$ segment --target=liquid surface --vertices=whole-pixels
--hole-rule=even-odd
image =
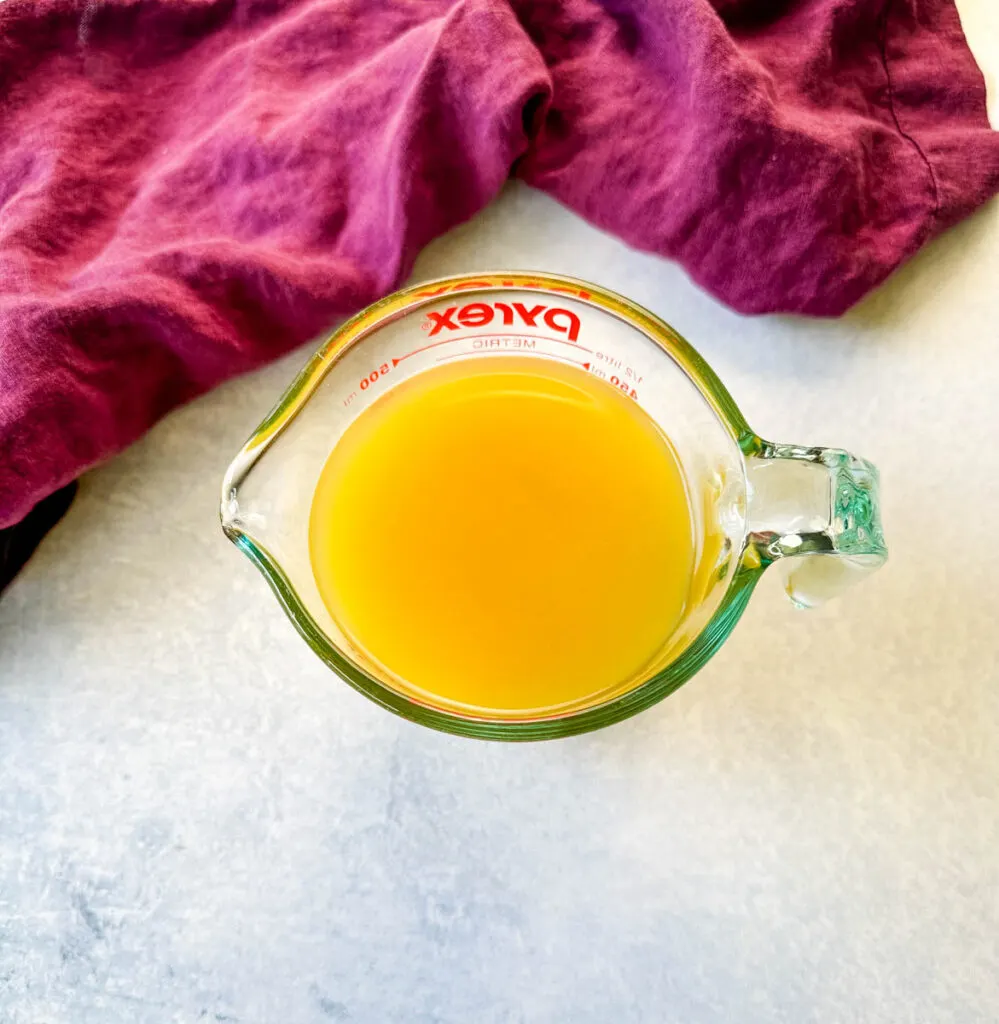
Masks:
[[[319,592],[336,622],[357,647],[396,678],[396,690],[446,710],[501,716],[538,715],[597,703],[627,685],[659,653],[682,619],[690,588],[695,552],[689,505],[682,474],[671,446],[634,400],[577,367],[534,358],[484,357],[442,365],[419,374],[381,396],[349,426],[323,468],[313,501],[310,524],[310,551]]]

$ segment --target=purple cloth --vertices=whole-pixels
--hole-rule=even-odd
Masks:
[[[952,0],[166,0],[6,0],[0,4],[0,527],[18,522],[39,501],[136,438],[171,407],[304,341],[400,283],[424,243],[484,207],[512,172],[633,245],[679,260],[702,286],[738,310],[838,314],[882,280],[918,247],[999,189],[999,137],[988,129],[983,82],[964,41]]]

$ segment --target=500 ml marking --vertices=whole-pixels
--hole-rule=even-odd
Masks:
[[[361,391],[365,391],[387,374],[400,361],[396,359],[391,364],[387,363],[383,363],[379,366],[371,371],[367,376],[361,379],[358,386]],[[349,406],[358,396],[357,391],[352,391],[342,402],[343,406]]]
[[[366,389],[375,383],[382,377],[390,372],[391,368],[389,363],[384,363],[370,372],[367,377],[363,378],[360,382],[359,386],[362,391]]]

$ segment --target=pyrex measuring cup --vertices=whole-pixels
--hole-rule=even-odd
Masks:
[[[736,624],[761,573],[776,562],[784,568],[788,594],[800,606],[816,605],[882,564],[886,553],[878,512],[877,473],[872,465],[841,450],[773,444],[753,433],[720,381],[690,345],[660,319],[618,295],[575,279],[520,273],[490,273],[444,279],[407,288],[362,311],[329,337],[231,464],[222,485],[221,514],[224,531],[259,567],[302,636],[331,669],[376,702],[414,721],[454,733],[494,739],[531,739],[563,736],[606,725],[649,707],[687,681],[722,644]],[[624,689],[548,715],[464,708],[418,699],[349,642],[325,608],[313,576],[308,543],[310,505],[319,474],[331,450],[352,421],[380,395],[407,378],[444,361],[473,360],[493,354],[569,362],[617,387],[640,405],[671,440],[686,478],[699,554],[688,613],[660,659]],[[385,543],[419,544],[419,537],[395,537]],[[593,543],[613,549],[614,537],[594,537]]]

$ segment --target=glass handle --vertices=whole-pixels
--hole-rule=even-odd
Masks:
[[[749,487],[747,548],[745,558],[765,566],[779,561],[789,598],[800,607],[816,607],[881,566],[888,557],[880,521],[878,472],[871,463],[839,449],[805,447],[762,442],[760,448],[746,460]]]

